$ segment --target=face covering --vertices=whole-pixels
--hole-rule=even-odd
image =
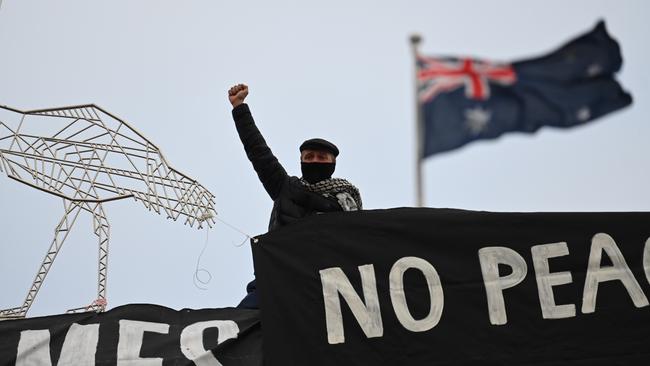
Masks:
[[[335,163],[308,163],[302,162],[301,165],[302,174],[302,178],[312,185],[322,180],[329,179],[332,175],[335,169]]]

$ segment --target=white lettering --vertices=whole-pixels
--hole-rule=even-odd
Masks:
[[[478,253],[487,296],[490,321],[492,325],[503,325],[507,323],[507,318],[503,294],[503,290],[513,287],[522,282],[527,273],[527,266],[523,257],[513,250],[505,247],[486,247],[480,249]],[[504,277],[499,277],[499,264],[509,265],[512,269],[512,273]]]
[[[95,357],[99,336],[99,324],[81,325],[73,323],[66,334],[62,348],[58,364],[60,365],[85,366],[95,364]],[[49,345],[50,341],[50,334],[48,330],[28,330],[21,332],[18,348],[18,353],[16,361],[16,366],[51,366],[50,349]]]
[[[50,349],[49,345],[50,339],[50,335],[49,330],[26,330],[21,332],[18,347],[16,362],[16,366],[51,366]]]
[[[593,313],[595,309],[598,287],[600,283],[615,280],[621,281],[636,307],[644,307],[649,305],[648,300],[644,294],[639,284],[626,263],[625,259],[619,249],[612,237],[604,233],[598,233],[593,237],[592,242],[589,259],[583,294],[582,313]],[[603,250],[606,253],[612,262],[614,266],[600,267]]]
[[[365,305],[340,267],[336,267],[325,269],[319,271],[323,290],[327,332],[329,344],[337,344],[345,342],[343,323],[339,294],[343,297],[363,331],[368,338],[383,336],[383,325],[380,310],[374,269],[374,265],[370,264],[359,266]]]
[[[86,325],[72,324],[67,333],[62,348],[61,355],[58,362],[59,365],[94,365],[99,337],[99,324],[92,324]]]
[[[129,320],[119,320],[119,337],[117,353],[117,366],[162,366],[163,358],[142,358],[139,356],[142,345],[144,332],[153,332],[163,334],[167,334],[169,329],[169,324]]]
[[[209,321],[198,322],[185,327],[181,333],[180,338],[181,351],[188,359],[192,361],[198,366],[220,366],[222,365],[212,353],[211,351],[205,349],[203,343],[203,333],[205,329],[212,328],[218,328],[218,337],[217,342],[220,344],[229,339],[233,339],[237,338],[239,331],[237,324],[231,320],[215,320]]]
[[[576,314],[576,308],[574,304],[556,305],[552,287],[565,284],[572,283],[572,276],[569,271],[550,273],[548,259],[568,255],[569,251],[566,242],[553,243],[533,246],[531,249],[533,262],[534,266],[542,315],[544,319],[556,319],[574,317]]]
[[[444,297],[440,279],[434,267],[428,262],[423,259],[415,257],[405,257],[398,260],[393,266],[390,272],[389,279],[391,301],[396,315],[400,323],[407,329],[414,332],[424,332],[436,326],[440,320],[444,304]],[[418,320],[414,319],[408,308],[404,289],[403,276],[406,271],[411,268],[419,270],[424,276],[427,282],[430,298],[430,310],[428,315],[422,319]]]

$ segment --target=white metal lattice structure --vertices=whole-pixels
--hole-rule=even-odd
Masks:
[[[129,198],[139,202],[146,208],[175,221],[180,218],[192,227],[196,224],[200,228],[205,224],[212,228],[216,214],[214,210],[214,195],[196,181],[172,168],[157,147],[124,121],[95,105],[83,105],[68,107],[28,111],[23,111],[0,105],[0,171],[5,172],[9,178],[63,199],[64,215],[56,227],[53,241],[38,271],[22,306],[0,311],[0,319],[25,317],[35,298],[49,270],[80,212],[85,211],[93,215],[93,231],[99,242],[98,287],[97,298],[89,306],[70,310],[71,312],[90,311],[103,311],[106,306],[107,259],[110,228],[103,206],[105,202]]]

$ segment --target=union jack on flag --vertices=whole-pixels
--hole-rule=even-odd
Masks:
[[[457,59],[449,58],[438,58],[418,56],[418,71],[417,76],[419,84],[419,97],[421,102],[425,103],[431,100],[441,93],[451,91],[464,86],[466,98],[478,100],[485,100],[489,98],[490,94],[489,82],[497,83],[503,85],[513,85],[516,80],[516,75],[511,65],[507,64],[500,64],[468,58]]]

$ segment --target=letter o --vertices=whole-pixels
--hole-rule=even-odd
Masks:
[[[444,297],[440,279],[434,267],[428,262],[421,258],[415,257],[405,257],[398,260],[391,269],[389,276],[390,296],[394,311],[400,323],[407,329],[413,332],[423,332],[433,328],[438,324],[442,314],[444,303]],[[427,316],[419,320],[414,319],[408,308],[405,295],[403,279],[404,273],[409,269],[417,269],[423,274],[426,280],[430,296],[430,310]]]

